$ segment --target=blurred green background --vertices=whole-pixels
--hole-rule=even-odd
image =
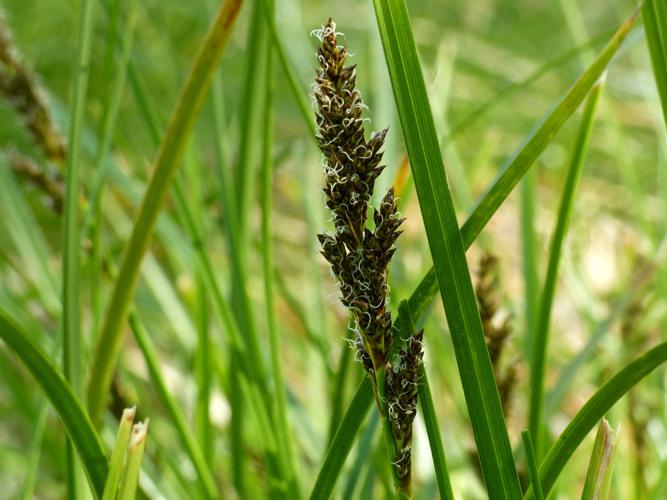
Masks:
[[[547,381],[552,388],[587,344],[591,353],[558,403],[549,409],[549,427],[556,435],[608,375],[664,336],[667,319],[667,269],[659,249],[667,228],[667,137],[641,25],[637,25],[610,66],[564,252],[552,322]],[[575,80],[634,7],[635,1],[516,0],[438,1],[407,2],[459,218],[463,222],[503,164]],[[279,284],[277,302],[282,358],[290,396],[289,414],[298,442],[299,477],[307,492],[321,461],[329,432],[334,375],[346,346],[347,318],[339,303],[337,287],[319,253],[315,234],[329,228],[322,197],[320,157],[278,64],[268,77],[275,85],[273,242]],[[131,57],[132,71],[122,98],[110,148],[110,173],[104,192],[101,240],[109,258],[117,263],[157,148],[140,106],[147,106],[161,134],[216,6],[214,2],[146,1],[137,3],[139,14]],[[525,283],[543,278],[549,239],[579,123],[579,114],[568,121],[535,165],[523,188],[517,188],[467,255],[471,271],[477,269],[481,252],[490,251],[499,258],[497,285],[503,314],[512,317],[513,333],[502,362],[518,369],[508,424],[513,445],[518,446],[527,411],[527,311],[535,297]],[[381,194],[393,183],[403,159],[404,149],[371,1],[324,2],[281,0],[276,2],[277,29],[304,92],[310,93],[316,64],[313,31],[333,16],[352,55],[373,131],[390,126],[385,155],[386,168],[375,192]],[[190,244],[170,204],[155,239],[136,300],[158,350],[168,384],[189,417],[194,418],[197,281]],[[24,317],[48,353],[58,331],[57,308],[46,306],[37,270],[13,243],[13,231],[26,231],[41,240],[53,281],[59,284],[62,221],[30,183],[16,177],[17,194],[32,213],[34,228],[14,228],[5,219],[7,198],[0,200],[0,299]],[[78,21],[77,2],[4,0],[2,8],[24,62],[36,72],[61,132],[67,130]],[[667,422],[664,372],[658,371],[611,411],[612,426],[621,422],[621,438],[611,497],[644,499],[667,475]],[[483,498],[483,489],[469,458],[474,444],[442,307],[437,300],[426,326],[426,359],[455,490],[464,498]],[[126,335],[116,387],[152,421],[147,451],[149,478],[169,498],[183,497],[194,474],[156,395],[136,344]],[[20,363],[4,349],[0,350],[0,498],[15,498],[23,484],[40,392]],[[125,28],[131,1],[96,3],[89,90],[86,108],[82,174],[88,190],[94,177],[92,166],[118,62],[116,40]],[[231,280],[223,226],[225,211],[220,202],[211,103],[200,116],[181,174],[192,202],[202,204],[207,249],[225,286]],[[220,65],[225,120],[223,138],[225,168],[237,169],[246,92],[250,84],[248,50],[252,35],[252,3],[246,3]],[[408,296],[431,263],[414,190],[408,178],[399,206],[407,220],[391,270],[392,306]],[[63,433],[55,415],[49,413],[35,491],[38,498],[60,498],[65,494]],[[215,428],[213,470],[226,495],[233,498],[230,474],[230,408],[223,384],[212,393],[211,418]],[[262,339],[265,335],[257,192],[253,193],[248,289]],[[0,150],[15,150],[47,165],[13,109],[0,97]],[[435,484],[425,431],[418,417],[416,430],[415,475],[417,498],[435,498]],[[111,284],[90,284],[90,260],[84,260],[83,332],[89,342]],[[562,476],[555,498],[569,498],[582,484],[593,439],[578,451]],[[249,482],[261,489],[263,475],[251,422],[248,427]],[[374,461],[367,461],[370,489],[356,494],[384,498],[383,482],[373,480]],[[348,401],[363,371],[356,363],[347,374],[343,401]],[[526,245],[535,250],[535,268],[525,261]],[[208,326],[217,345],[220,333],[215,319]],[[640,287],[635,283],[646,269],[650,278]],[[145,92],[146,102],[137,100],[137,86]],[[376,462],[381,463],[382,443],[378,440]],[[101,306],[93,301],[94,287],[101,295]],[[255,155],[261,157],[260,130]],[[589,342],[599,330],[599,342]]]

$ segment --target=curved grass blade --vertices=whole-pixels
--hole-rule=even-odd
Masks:
[[[424,223],[457,360],[473,430],[477,444],[485,482],[488,490],[498,498],[521,498],[521,490],[489,357],[452,200],[448,186],[437,136],[404,0],[374,0],[375,11],[400,120]]]
[[[489,189],[487,193],[494,193],[491,199],[487,202],[482,201],[466,221],[461,228],[461,238],[465,248],[469,248],[487,223],[512,189],[548,145],[549,140],[566,120],[572,115],[604,70],[633,26],[636,16],[636,12],[619,28],[595,61],[579,78],[544,121],[527,139],[524,147],[517,152],[507,165],[502,176],[497,179]],[[338,474],[346,457],[341,454],[340,450],[349,449],[362,423],[347,417],[367,411],[372,403],[371,387],[369,382],[368,387],[360,386],[343,418],[317,478],[326,477],[327,482],[336,481],[334,475]],[[408,300],[417,324],[421,322],[438,291],[435,269],[431,267],[420,281]],[[332,467],[332,471],[325,471],[324,467]],[[361,390],[366,391],[366,396],[362,396]],[[496,186],[502,183],[502,188]],[[335,460],[331,455],[336,454]]]
[[[4,310],[0,309],[0,337],[7,345],[21,360],[42,388],[60,417],[71,440],[78,452],[87,475],[92,490],[99,499],[102,495],[108,471],[108,464],[106,455],[100,439],[88,416],[61,373],[55,368],[44,354],[32,342],[27,335]]]
[[[200,48],[193,67],[174,111],[160,148],[153,173],[130,237],[113,291],[91,364],[92,368],[88,389],[88,395],[90,414],[93,421],[99,423],[103,412],[114,367],[121,343],[122,326],[126,320],[130,305],[133,299],[138,279],[141,262],[147,250],[158,215],[167,195],[168,188],[179,164],[185,144],[201,108],[213,74],[230,34],[243,0],[230,0],[223,3],[211,29]]]
[[[600,80],[592,89],[586,104],[572,158],[564,185],[551,242],[544,285],[540,300],[538,315],[534,338],[531,342],[530,386],[531,388],[529,414],[529,431],[534,440],[535,452],[538,459],[541,457],[544,407],[544,382],[549,336],[549,326],[553,302],[555,295],[561,253],[570,221],[575,194],[587,152],[597,105],[604,81]]]
[[[659,366],[667,361],[667,342],[663,342],[645,353],[627,365],[618,372],[593,395],[577,413],[548,452],[540,467],[540,477],[543,490],[547,496],[568,460],[587,435],[613,405],[641,380]],[[532,498],[532,491],[528,491],[526,498]]]

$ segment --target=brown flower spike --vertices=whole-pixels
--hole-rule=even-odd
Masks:
[[[373,134],[369,140],[365,138],[362,114],[363,104],[360,92],[356,88],[356,66],[345,66],[346,49],[337,45],[335,25],[330,19],[320,33],[321,46],[317,52],[320,68],[316,77],[316,90],[318,142],[324,158],[326,206],[331,210],[335,230],[333,234],[318,234],[324,256],[331,265],[333,273],[340,283],[343,304],[354,314],[357,336],[356,343],[360,357],[369,373],[385,363],[391,340],[391,317],[386,308],[387,294],[387,266],[394,252],[394,244],[399,234],[398,228],[402,221],[397,214],[393,190],[389,190],[379,207],[373,211],[374,230],[366,228],[368,209],[376,179],[386,166],[380,164],[386,130]]]
[[[418,369],[422,357],[421,332],[408,339],[405,347],[389,359],[392,341],[392,318],[387,306],[388,296],[387,274],[389,263],[395,251],[395,243],[400,233],[399,227],[403,221],[398,214],[393,189],[388,191],[377,208],[373,208],[373,230],[367,227],[369,208],[375,181],[385,167],[381,163],[383,146],[387,129],[374,133],[366,140],[362,114],[364,106],[360,92],[356,88],[356,66],[345,66],[346,49],[338,45],[334,22],[330,18],[326,25],[316,32],[321,43],[317,51],[319,66],[315,89],[317,137],[323,156],[326,204],[331,212],[334,228],[333,234],[318,234],[322,251],[340,285],[342,303],[352,312],[355,328],[355,343],[359,357],[372,380],[381,412],[388,419],[395,446],[395,455],[392,460],[400,488],[410,492],[410,448],[417,398]]]

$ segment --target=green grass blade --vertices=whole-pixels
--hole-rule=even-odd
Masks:
[[[453,500],[454,496],[449,475],[448,468],[434,404],[424,364],[422,362],[420,369],[418,392],[418,398],[428,437],[441,500]],[[399,317],[402,322],[398,324],[401,338],[409,338],[417,331],[408,301],[402,301],[399,307]]]
[[[528,430],[524,430],[521,435],[525,451],[531,485],[535,494],[535,500],[543,500],[544,496],[539,478],[537,463],[530,433]]]
[[[169,390],[161,372],[159,359],[148,333],[138,317],[135,313],[130,313],[129,320],[133,335],[142,352],[152,380],[159,396],[168,411],[183,445],[195,469],[201,485],[208,498],[214,498],[218,496],[215,480],[195,437],[190,430],[185,417],[178,403]]]
[[[616,431],[611,428],[607,420],[603,418],[598,428],[598,430],[581,498],[583,500],[607,500],[613,470],[613,462],[620,434],[617,428]]]
[[[546,276],[540,301],[539,312],[531,350],[530,379],[531,391],[529,413],[529,432],[534,439],[536,455],[539,459],[542,455],[542,434],[544,427],[543,417],[544,409],[544,382],[549,336],[549,326],[552,307],[555,295],[561,253],[570,220],[577,187],[587,153],[596,110],[603,84],[601,80],[591,91],[584,110],[581,124],[563,189],[550,246]]]
[[[264,120],[264,138],[261,176],[262,180],[261,191],[261,229],[262,239],[261,246],[264,287],[264,292],[270,352],[270,372],[273,379],[275,406],[276,424],[275,429],[282,451],[280,455],[289,474],[288,480],[291,484],[290,493],[295,499],[301,498],[300,488],[295,475],[296,467],[296,459],[294,453],[294,444],[287,414],[287,396],[280,355],[280,340],[275,310],[275,292],[274,279],[275,275],[271,226],[273,175],[272,147],[273,141],[272,135],[273,119],[273,84],[268,81]],[[272,60],[272,51],[269,52],[267,66],[269,70],[269,78],[271,78]]]
[[[141,262],[147,250],[158,215],[165,200],[170,182],[179,164],[186,141],[189,136],[202,105],[216,66],[228,39],[243,0],[233,0],[224,2],[198,53],[191,72],[184,87],[161,145],[152,176],[127,246],[99,337],[97,340],[88,387],[88,400],[92,421],[99,423],[103,412],[117,356],[120,349],[122,332],[137,284]]]
[[[310,495],[310,500],[327,500],[332,494],[338,476],[355,440],[356,435],[372,405],[373,399],[373,388],[369,377],[365,375],[342,421],[328,451],[324,462],[319,472]]]
[[[566,463],[586,436],[614,404],[640,381],[660,365],[667,361],[667,341],[648,351],[627,365],[618,372],[593,395],[578,412],[559,437],[547,454],[540,466],[540,476],[544,494],[548,495]],[[531,491],[526,497],[531,498]]]
[[[99,499],[102,495],[108,471],[108,464],[106,455],[100,439],[88,416],[67,382],[62,375],[31,340],[28,336],[4,311],[0,309],[0,337],[13,352],[18,356],[42,388],[60,417],[64,425],[68,435],[78,452],[89,480],[91,488]]]
[[[112,452],[109,471],[103,494],[102,500],[114,500],[118,492],[123,471],[130,438],[136,412],[136,408],[132,407],[124,410],[121,417],[114,447]]]
[[[288,58],[284,45],[278,33],[275,20],[275,16],[271,14],[273,11],[273,0],[261,0],[262,6],[270,35],[273,49],[277,55],[280,66],[297,105],[299,111],[309,131],[308,136],[315,140],[317,136],[313,112],[306,92],[303,87],[299,84],[297,75],[293,65]]]
[[[134,500],[139,480],[145,445],[148,429],[148,419],[144,422],[139,422],[133,426],[127,454],[127,461],[118,496],[118,500]]]
[[[81,143],[88,82],[93,20],[93,0],[83,0],[80,5],[78,42],[76,68],[73,85],[68,142],[68,149],[66,157],[64,202],[63,253],[62,257],[63,265],[61,325],[63,352],[63,373],[75,393],[82,398],[84,392],[83,339],[81,339],[79,301],[80,242],[79,199],[80,193]],[[80,467],[76,459],[72,443],[68,441],[66,447],[66,454],[68,493],[73,500],[80,496],[82,481]]]
[[[461,238],[446,177],[435,128],[404,0],[374,0],[375,10],[411,167],[430,248],[453,343],[487,488],[496,498],[521,498],[521,492],[498,394],[486,345]]]
[[[533,336],[538,307],[539,285],[537,238],[534,224],[535,210],[536,171],[528,171],[521,182],[520,226],[521,230],[522,257],[522,263],[524,286],[525,332],[524,345],[525,354],[531,353],[534,341]]]
[[[644,25],[646,40],[648,46],[658,93],[660,97],[664,118],[667,123],[667,7],[664,1],[660,0],[645,0],[642,7],[642,16]]]

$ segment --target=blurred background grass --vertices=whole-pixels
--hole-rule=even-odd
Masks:
[[[553,316],[547,382],[552,388],[567,366],[611,315],[614,320],[560,403],[549,412],[549,427],[557,434],[591,393],[619,367],[662,337],[667,320],[667,269],[655,254],[667,228],[667,138],[641,26],[634,30],[611,65],[591,141],[565,249]],[[506,159],[572,83],[635,5],[635,1],[428,1],[408,3],[459,219],[464,220]],[[275,80],[274,176],[272,226],[278,281],[277,305],[282,357],[290,399],[289,416],[297,435],[300,481],[308,488],[326,448],[335,371],[345,348],[346,316],[338,301],[336,285],[318,252],[315,234],[328,226],[322,200],[320,158],[279,67],[270,77]],[[304,92],[309,93],[314,74],[316,38],[308,35],[330,16],[335,19],[358,68],[358,85],[365,97],[373,130],[390,125],[385,157],[388,166],[375,192],[382,193],[393,181],[403,160],[404,148],[370,1],[319,2],[283,0],[276,2],[278,31]],[[170,388],[192,419],[197,391],[194,376],[197,319],[196,276],[190,244],[171,205],[161,222],[136,300],[159,353]],[[162,131],[213,12],[214,2],[187,3],[165,0],[141,2],[131,61]],[[61,273],[61,219],[27,181],[16,178],[16,194],[33,212],[35,227],[16,228],[8,223],[7,198],[0,200],[0,298],[23,316],[48,353],[58,332],[57,309],[46,307],[36,270],[15,245],[12,231],[42,233],[47,265],[56,284]],[[76,2],[4,0],[3,7],[18,49],[43,86],[60,130],[67,131],[69,95],[75,57],[78,8]],[[516,190],[468,254],[471,269],[477,269],[481,251],[491,251],[499,258],[498,287],[503,313],[512,317],[513,333],[502,363],[515,366],[518,374],[508,426],[515,447],[526,424],[528,387],[527,370],[527,296],[520,192]],[[623,423],[612,492],[613,498],[641,498],[667,477],[667,422],[664,409],[664,374],[658,371],[612,411],[612,424]],[[119,260],[156,147],[133,92],[131,77],[120,104],[110,155],[110,173],[103,200],[102,244],[111,261]],[[443,311],[436,303],[426,327],[427,361],[455,490],[464,498],[479,498],[483,491],[469,462],[473,442]],[[194,474],[150,381],[141,354],[127,336],[115,386],[151,420],[148,474],[166,496],[181,496]],[[0,497],[14,498],[22,488],[40,393],[23,367],[2,349],[0,397],[0,478],[5,487]],[[206,105],[186,155],[183,182],[190,201],[201,204],[207,249],[223,284],[231,281],[217,178],[211,106]],[[125,27],[127,2],[119,2],[116,21],[101,4],[96,5],[82,171],[84,184],[89,190],[94,176],[92,165],[117,64],[114,42]],[[533,220],[538,276],[543,278],[547,247],[579,120],[569,120],[533,168],[527,191],[535,203]],[[243,10],[221,63],[226,168],[237,168],[252,19],[250,2]],[[416,197],[409,180],[399,204],[407,220],[391,272],[392,306],[407,296],[431,264]],[[42,499],[64,495],[64,451],[61,425],[49,414],[35,492]],[[224,385],[216,384],[210,407],[215,431],[213,469],[224,493],[232,495],[230,472],[230,408]],[[253,193],[248,285],[261,339],[266,340],[260,254],[260,213],[257,193]],[[48,166],[12,108],[0,99],[0,149],[15,150]],[[434,478],[423,425],[417,423],[416,488],[420,498],[433,498]],[[563,499],[580,489],[592,443],[578,451],[559,483]],[[83,331],[89,345],[97,315],[91,301],[90,259],[84,259]],[[251,421],[247,426],[250,466],[245,474],[261,483],[262,472]],[[629,307],[619,307],[643,268],[655,262],[650,284],[638,289]],[[343,396],[347,402],[363,371],[355,364],[348,373]],[[215,319],[208,326],[217,345],[220,334]],[[107,280],[98,288],[104,305],[110,286]],[[259,157],[262,130],[256,131]],[[373,494],[384,496],[380,481]],[[218,365],[224,382],[227,367]],[[371,480],[376,466],[368,462]]]

